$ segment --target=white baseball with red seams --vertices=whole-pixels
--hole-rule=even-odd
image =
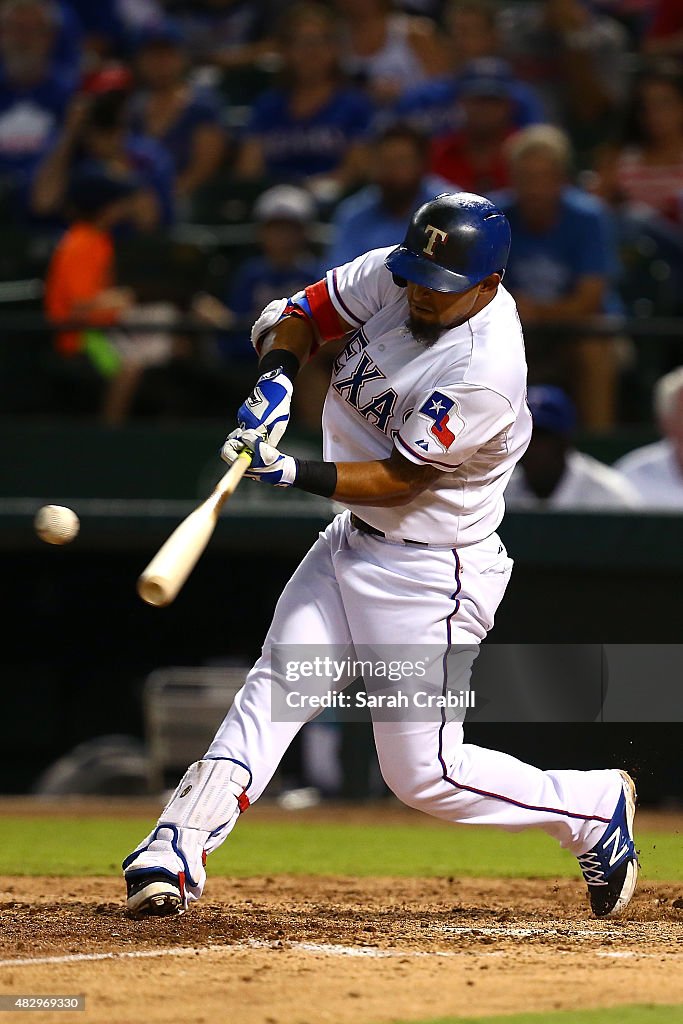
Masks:
[[[529,441],[532,421],[525,401],[526,367],[522,334],[514,301],[501,285],[491,303],[465,324],[445,332],[430,349],[416,343],[404,325],[408,314],[405,289],[398,287],[383,262],[390,249],[377,250],[327,274],[321,301],[358,328],[336,361],[323,418],[325,460],[357,461],[389,458],[395,445],[408,460],[435,464],[443,473],[433,485],[404,507],[351,509],[387,537],[372,536],[353,527],[349,509],[337,516],[315,543],[283,591],[260,656],[212,742],[205,758],[235,761],[251,774],[246,794],[251,802],[259,797],[302,723],[271,722],[271,652],[274,644],[349,644],[374,647],[395,643],[435,645],[445,653],[455,644],[478,644],[488,634],[510,577],[512,562],[495,532],[504,514],[503,489]],[[508,755],[464,743],[460,722],[374,722],[374,732],[382,773],[389,786],[406,804],[448,821],[501,827],[513,831],[535,826],[544,829],[577,856],[590,850],[604,833],[622,789],[619,771],[542,771]],[[233,828],[240,813],[231,795],[211,834],[211,849]],[[183,868],[175,850],[169,850],[165,868]],[[174,824],[171,804],[159,821]],[[196,879],[191,896],[200,895],[203,880]]]

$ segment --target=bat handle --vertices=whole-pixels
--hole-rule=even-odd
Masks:
[[[212,496],[215,500],[215,511],[218,515],[227,500],[234,492],[238,484],[250,465],[253,457],[253,453],[246,449],[241,452],[225,474],[217,484]]]

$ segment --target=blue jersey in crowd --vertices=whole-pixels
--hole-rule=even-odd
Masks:
[[[197,128],[204,125],[222,126],[220,105],[215,95],[209,89],[195,89],[186,105],[158,140],[173,158],[176,174],[183,173],[191,160],[194,134]],[[134,132],[139,135],[145,135],[145,107],[148,99],[144,93],[134,96],[131,109],[130,123]]]
[[[245,262],[234,277],[230,293],[227,297],[227,305],[239,317],[253,322],[269,302],[275,298],[292,295],[320,278],[322,270],[312,255],[305,253],[288,268],[275,267],[263,256],[257,256]],[[248,333],[241,337],[232,336],[221,339],[220,346],[224,355],[253,357],[253,351]]]
[[[382,203],[380,189],[376,186],[368,186],[341,202],[336,211],[333,223],[333,241],[328,260],[329,266],[340,266],[372,249],[397,244],[403,240],[409,218],[414,209],[453,188],[440,178],[431,175],[425,177],[417,193],[412,210],[402,215],[396,215],[387,210]]]
[[[505,278],[505,286],[513,292],[518,291],[539,302],[550,302],[562,298],[572,291],[581,277],[600,276],[606,279],[608,287],[603,304],[603,313],[619,313],[622,307],[614,286],[620,271],[614,228],[610,214],[602,201],[573,187],[567,187],[562,194],[559,214],[554,225],[544,233],[532,233],[522,220],[513,194],[503,194],[493,199],[509,218],[512,235],[512,245]]]
[[[0,174],[20,188],[27,186],[33,171],[52,143],[61,125],[66,109],[75,89],[75,78],[62,71],[52,71],[40,83],[28,88],[20,88],[10,82],[0,67]]]
[[[425,82],[408,91],[399,99],[395,109],[396,116],[406,120],[431,136],[445,134],[459,128],[461,121],[458,108],[461,88],[459,76],[446,76]],[[547,120],[539,97],[532,87],[521,81],[513,80],[510,84],[510,99],[512,106],[512,124],[518,129]]]
[[[351,89],[340,89],[333,93],[329,101],[307,118],[294,118],[289,107],[289,94],[283,90],[274,89],[263,94],[256,102],[245,135],[256,137],[262,142],[267,176],[279,180],[294,180],[332,172],[342,164],[349,144],[366,137],[374,110],[369,100],[362,92]]]

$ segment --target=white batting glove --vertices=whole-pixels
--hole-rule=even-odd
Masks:
[[[256,430],[234,430],[225,443],[221,452],[222,459],[231,465],[245,448],[253,453],[251,465],[244,475],[252,479],[280,487],[289,487],[295,482],[297,474],[297,462],[293,457],[280,452],[275,447],[263,440]]]

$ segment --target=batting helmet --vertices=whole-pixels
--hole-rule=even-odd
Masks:
[[[385,261],[397,284],[403,286],[409,281],[439,292],[458,293],[466,291],[493,273],[504,274],[510,247],[510,228],[506,216],[487,199],[471,193],[443,193],[419,208],[412,217],[403,243],[390,252]]]

